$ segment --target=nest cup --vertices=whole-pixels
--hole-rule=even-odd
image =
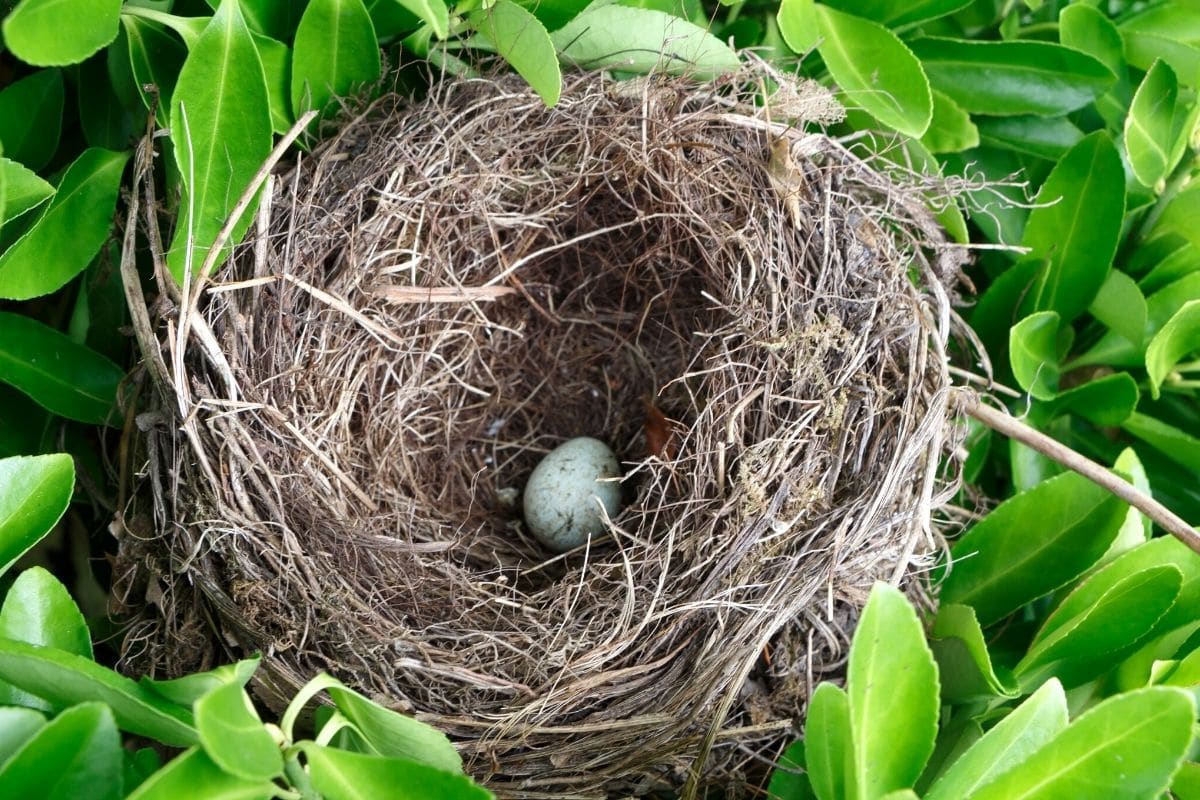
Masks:
[[[346,122],[338,135],[276,176],[249,241],[187,308],[158,304],[162,334],[146,361],[163,363],[157,410],[141,415],[145,483],[119,521],[118,591],[134,620],[124,644],[128,668],[172,675],[259,650],[265,655],[255,690],[277,708],[316,671],[326,670],[390,705],[436,725],[456,740],[471,773],[505,796],[596,797],[758,781],[784,746],[814,681],[842,665],[849,628],[874,580],[896,580],[925,563],[936,542],[929,518],[948,490],[938,465],[949,448],[946,407],[949,294],[963,254],[943,241],[912,174],[885,176],[833,139],[790,124],[834,119],[838,108],[822,90],[785,83],[765,109],[734,89],[657,79],[620,84],[575,75],[551,110],[515,78],[445,81],[419,102],[388,95]],[[552,448],[577,435],[605,440],[622,460],[624,508],[585,548],[551,554],[524,531],[518,494],[535,465]]]

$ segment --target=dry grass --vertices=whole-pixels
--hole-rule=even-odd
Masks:
[[[277,177],[257,239],[204,289],[195,308],[157,304],[159,345],[145,356],[161,373],[156,409],[141,415],[137,467],[144,480],[119,522],[121,599],[136,616],[124,645],[128,666],[170,675],[259,649],[266,655],[259,694],[276,705],[320,669],[446,730],[460,746],[472,773],[506,796],[591,797],[745,780],[778,755],[814,681],[843,664],[850,627],[874,580],[898,580],[926,563],[936,543],[929,516],[950,489],[938,466],[950,447],[946,403],[951,290],[964,254],[945,243],[920,194],[938,188],[909,173],[882,174],[830,137],[789,127],[789,112],[825,122],[837,109],[817,88],[788,86],[766,114],[734,91],[673,80],[618,84],[576,75],[550,110],[515,79],[445,82],[419,103],[389,95],[346,123],[339,135]],[[609,441],[624,463],[626,506],[605,535],[579,551],[553,557],[524,532],[512,498],[542,455],[579,434]],[[671,448],[648,452],[648,404],[674,421]]]

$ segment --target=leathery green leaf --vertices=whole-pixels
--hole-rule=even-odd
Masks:
[[[1124,139],[1129,162],[1134,174],[1143,185],[1153,187],[1174,168],[1177,157],[1175,143],[1183,133],[1183,126],[1189,111],[1178,106],[1178,83],[1174,72],[1163,60],[1156,60],[1144,77],[1134,96],[1131,108],[1125,122]]]
[[[1037,399],[1046,400],[1052,399],[1057,392],[1059,375],[1058,346],[1060,323],[1059,315],[1052,311],[1030,314],[1010,329],[1009,355],[1013,373],[1021,387]]]
[[[821,36],[820,25],[813,0],[781,0],[777,17],[779,31],[788,47],[797,53],[803,54],[814,48]]]
[[[227,773],[218,766],[198,746],[187,750],[148,777],[126,800],[210,800],[216,798],[223,800],[267,800],[277,796],[277,786],[269,781],[256,780],[252,781]]]
[[[1179,361],[1189,354],[1200,350],[1200,300],[1192,300],[1179,309],[1154,336],[1146,349],[1146,366],[1149,377],[1152,395],[1157,398],[1163,383]]]
[[[1018,768],[1029,756],[1038,751],[1068,726],[1068,711],[1066,698],[1061,685],[1055,680],[1049,680],[979,739],[938,778],[925,796],[925,800],[958,800],[966,797],[995,778],[1011,769]]]
[[[805,767],[805,743],[803,739],[798,739],[791,744],[780,758],[772,772],[767,791],[768,800],[817,800],[813,791]]]
[[[1120,234],[1125,207],[1124,170],[1116,149],[1105,133],[1097,132],[1085,137],[1068,152],[1050,173],[1037,196],[1038,206],[1031,211],[1024,233],[1023,244],[1031,249],[1030,257],[1046,257],[1049,263],[1026,298],[1028,311],[1058,311],[1064,322],[1071,322],[1090,305],[1107,278]]]
[[[982,625],[991,624],[1025,604],[1058,588],[1090,567],[1110,546],[1126,515],[1128,505],[1081,476],[1069,472],[1053,477],[1001,504],[968,531],[951,548],[952,565],[941,586],[940,602],[972,605]]]
[[[929,126],[933,112],[933,101],[928,80],[919,61],[902,41],[882,25],[817,4],[816,12],[822,38],[817,47],[831,75],[849,101],[865,110],[885,125],[915,138],[921,137]]]
[[[542,23],[532,14],[511,0],[497,0],[490,8],[477,10],[470,15],[470,20],[477,32],[493,44],[496,49],[530,85],[548,107],[556,105],[561,91],[561,75],[553,42]]]
[[[935,746],[939,701],[937,667],[914,609],[896,588],[876,582],[860,620],[850,650],[847,678],[847,690],[854,756],[853,781],[857,796],[868,800],[914,786]]]
[[[1134,345],[1140,346],[1144,335],[1148,313],[1146,300],[1136,282],[1124,272],[1114,269],[1109,273],[1088,310],[1099,321]]]
[[[65,453],[34,456],[17,456],[0,459],[0,575],[6,572],[16,560],[51,531],[66,510],[73,494],[75,473],[73,459]]]
[[[59,144],[64,104],[64,89],[61,69],[43,69],[10,84],[0,92],[0,141],[3,145],[3,155],[34,171],[42,169],[52,158]]]
[[[493,796],[488,791],[474,784],[465,775],[443,772],[424,764],[406,760],[355,753],[322,746],[309,742],[302,742],[299,746],[306,756],[314,787],[328,800],[361,800],[388,796],[396,786],[405,786],[411,800],[438,800],[442,798],[453,798],[457,800],[485,800]]]
[[[805,730],[805,762],[811,787],[818,800],[837,800],[846,796],[846,777],[853,764],[853,753],[847,693],[833,684],[823,683],[817,687],[809,701]]]
[[[242,686],[231,681],[207,693],[195,703],[195,722],[204,750],[224,771],[250,781],[272,779],[283,772],[283,758],[279,747],[259,718]]]
[[[968,114],[950,98],[942,92],[932,90],[932,115],[930,123],[921,140],[927,149],[934,153],[945,152],[955,152],[975,147],[980,143],[980,132]]]
[[[0,795],[13,798],[38,798],[42,800],[118,800],[123,794],[123,768],[120,737],[110,709],[101,702],[85,702],[67,709],[43,727],[0,768]]]
[[[938,664],[943,698],[950,702],[959,702],[1015,695],[1014,686],[997,674],[973,608],[962,604],[942,603],[938,609],[930,639],[930,645]]]
[[[1156,797],[1166,790],[1191,741],[1195,707],[1190,694],[1176,688],[1151,687],[1121,694],[1105,700],[1072,722],[1068,727],[1025,760],[969,796],[970,800],[1047,800],[1054,798],[1103,797],[1107,800],[1131,800]]]
[[[0,157],[0,178],[3,182],[4,190],[3,197],[0,201],[0,225],[39,205],[54,194],[55,188],[23,165],[9,159]]]
[[[170,272],[181,285],[185,284],[185,270],[199,271],[231,211],[272,148],[272,128],[268,92],[257,50],[239,9],[237,0],[225,0],[190,50],[177,81],[171,105],[171,138],[185,187],[179,220],[168,256]],[[254,206],[252,202],[234,227],[230,245],[237,242],[250,224]]]
[[[75,160],[60,181],[55,195],[29,230],[0,256],[0,298],[23,300],[48,294],[60,288],[87,266],[109,236],[121,178],[129,153],[89,147]]]
[[[5,18],[3,24],[4,41],[8,48],[24,62],[38,66],[58,66],[80,63],[114,40],[118,32],[121,0],[73,0],[69,4],[57,0],[21,0]]]
[[[335,107],[336,97],[348,95],[354,87],[378,80],[381,68],[379,48],[371,18],[361,0],[312,0],[305,10],[296,33],[292,59],[291,97],[293,110],[299,115],[312,108],[325,113]]]

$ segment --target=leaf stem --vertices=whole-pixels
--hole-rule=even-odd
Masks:
[[[1061,443],[1023,423],[1006,412],[983,404],[977,394],[967,389],[957,391],[952,405],[992,429],[1033,449],[1041,454],[1078,473],[1136,508],[1200,555],[1200,534],[1184,520],[1150,496],[1111,472],[1103,466]]]

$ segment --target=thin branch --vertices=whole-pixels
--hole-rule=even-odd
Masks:
[[[992,429],[1031,448],[1088,479],[1136,508],[1200,555],[1200,536],[1194,528],[1176,514],[1148,495],[1099,464],[1057,441],[1032,428],[1005,412],[983,404],[974,392],[956,392],[958,409]]]

